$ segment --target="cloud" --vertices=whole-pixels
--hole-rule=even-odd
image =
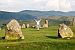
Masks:
[[[0,11],[18,11],[30,9],[31,10],[46,10],[44,11],[48,10],[52,10],[61,11],[66,11],[75,10],[75,4],[74,6],[75,2],[72,0],[73,1],[66,0],[68,1],[64,0],[60,1],[61,0],[1,0],[0,3]],[[70,4],[71,2],[72,6]]]
[[[44,8],[44,9],[48,10],[46,9],[51,10],[58,10],[59,6],[58,8],[58,0],[49,0],[46,4]]]
[[[62,0],[62,3],[60,0],[59,4],[59,8],[61,9],[58,10],[67,11],[72,11],[72,8],[69,0]]]

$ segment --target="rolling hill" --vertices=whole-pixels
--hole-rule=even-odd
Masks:
[[[33,16],[39,16],[37,17],[42,16],[46,17],[49,16],[75,16],[75,12],[73,11],[67,12],[55,11],[42,11],[30,10],[25,10],[18,13],[26,14],[25,13],[29,14]]]
[[[43,11],[29,10],[23,10],[25,11],[15,12],[10,12],[0,11],[0,24],[6,23],[8,21],[12,19],[15,19],[23,21],[28,21],[26,20],[30,21],[36,18],[41,18],[39,17],[45,18],[50,20],[48,21],[54,21],[52,23],[56,21],[57,20],[63,20],[66,19],[64,20],[69,19],[73,20],[71,19],[75,16],[75,12],[74,11],[68,12],[54,11]],[[67,19],[66,17],[67,15]],[[73,16],[73,17],[72,18],[72,16]]]
[[[40,11],[28,10],[23,10],[25,11],[15,12],[8,12],[0,11],[0,20],[8,20],[12,19],[23,20],[33,20],[35,18],[41,17],[42,15],[42,17],[55,16],[75,16],[75,12],[71,11],[72,12],[67,12],[55,11]]]

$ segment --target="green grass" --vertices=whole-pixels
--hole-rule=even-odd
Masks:
[[[75,50],[75,37],[73,37],[73,38],[69,40],[67,39],[58,38],[57,36],[58,30],[58,26],[49,26],[51,27],[44,29],[40,29],[38,32],[36,29],[32,28],[28,28],[22,29],[23,34],[25,37],[25,39],[23,40],[16,40],[12,41],[4,40],[1,38],[0,39],[0,50]],[[1,30],[0,33],[0,37],[4,36],[5,34],[4,35],[4,30]],[[72,31],[73,29],[74,35],[75,36],[75,26],[71,26]]]

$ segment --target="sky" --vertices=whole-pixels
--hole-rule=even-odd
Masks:
[[[53,11],[51,10],[56,11],[65,11],[63,12],[71,11],[75,11],[75,0],[0,0],[0,11],[5,11],[14,12],[18,12],[24,10],[33,10],[46,11]]]

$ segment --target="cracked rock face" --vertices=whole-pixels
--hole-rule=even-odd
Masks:
[[[21,30],[21,26],[19,24],[17,20],[14,19],[12,20],[6,25],[5,34],[5,39],[10,40],[22,38],[20,39],[24,39],[24,37]]]
[[[67,26],[64,24],[60,24],[59,26],[58,33],[58,37],[65,38],[69,38],[73,37],[73,33],[71,29]]]

